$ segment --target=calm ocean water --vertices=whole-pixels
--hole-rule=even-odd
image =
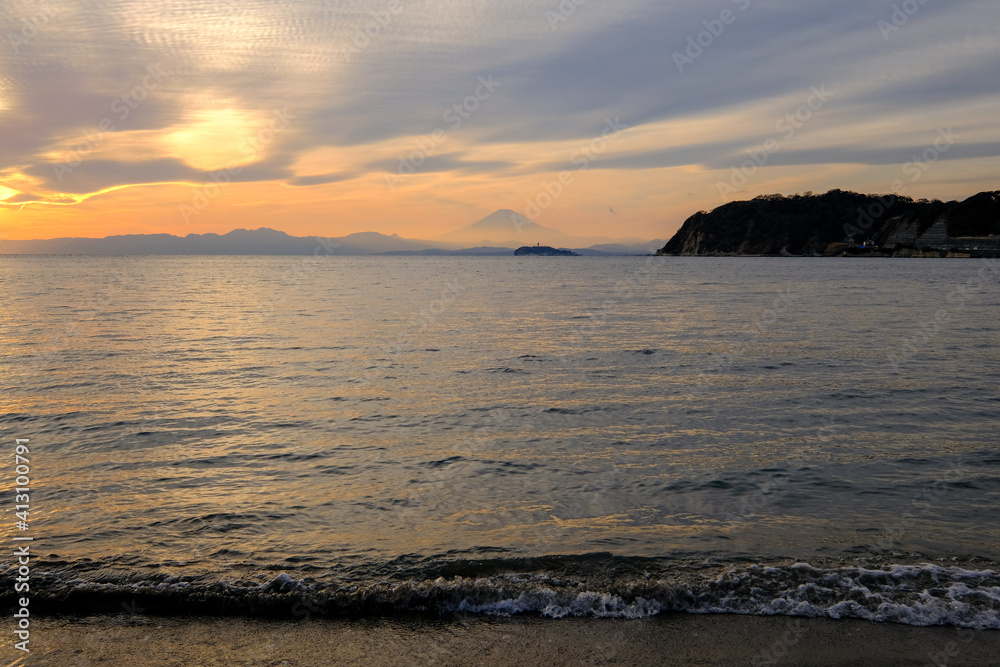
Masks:
[[[448,611],[638,616],[670,610],[797,614],[1000,628],[1000,263],[972,260],[721,258],[86,257],[0,256],[2,412],[0,431],[12,457],[14,437],[31,439],[33,596],[65,611],[137,606],[152,614],[180,611],[305,615],[323,612]],[[13,549],[0,556],[3,602],[12,603]]]

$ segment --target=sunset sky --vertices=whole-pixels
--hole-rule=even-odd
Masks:
[[[166,232],[180,235],[267,226],[296,235],[339,236],[365,230],[425,239],[471,223],[500,208],[511,208],[543,225],[581,236],[667,238],[695,211],[762,194],[844,189],[887,193],[901,183],[907,196],[957,199],[1000,187],[1000,4],[995,0],[839,0],[509,0],[4,0],[0,14],[0,238],[17,239]]]

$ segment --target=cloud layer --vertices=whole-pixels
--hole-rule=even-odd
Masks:
[[[965,196],[995,180],[995,159],[1000,153],[1000,8],[994,0],[931,2],[745,0],[681,1],[486,0],[191,0],[163,3],[147,0],[9,1],[0,12],[0,204],[0,219],[16,237],[25,221],[64,215],[66,207],[89,205],[92,215],[138,199],[120,191],[156,187],[144,211],[163,226],[208,222],[231,229],[239,220],[226,212],[249,197],[268,215],[281,210],[294,226],[295,208],[276,193],[300,192],[302,220],[315,220],[323,201],[351,232],[398,217],[438,233],[441,218],[422,217],[439,205],[444,219],[475,218],[496,207],[527,209],[563,171],[573,178],[543,210],[556,219],[575,217],[598,233],[596,212],[615,204],[622,235],[667,234],[683,210],[712,207],[729,197],[830,187],[885,190],[912,157],[922,155],[945,127],[955,139],[912,188],[939,189],[930,196]],[[225,187],[228,206],[178,216],[194,188]],[[731,193],[719,186],[763,149],[764,156]],[[613,119],[629,128],[611,138],[601,135]]]

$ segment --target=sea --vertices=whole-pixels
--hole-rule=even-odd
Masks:
[[[974,259],[619,257],[339,257],[315,256],[0,256],[0,422],[5,544],[0,553],[0,602],[14,608],[19,548],[29,545],[31,610],[40,613],[217,614],[254,617],[514,615],[638,618],[665,613],[783,615],[996,629],[1000,620],[1000,261]],[[30,488],[27,514],[15,518],[14,487]]]

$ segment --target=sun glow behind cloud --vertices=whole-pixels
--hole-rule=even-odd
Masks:
[[[175,130],[165,132],[162,143],[168,156],[175,157],[198,170],[210,171],[249,164],[262,157],[255,148],[248,143],[247,138],[256,134],[266,123],[268,114],[264,112],[251,112],[223,106],[222,108],[195,112]]]

